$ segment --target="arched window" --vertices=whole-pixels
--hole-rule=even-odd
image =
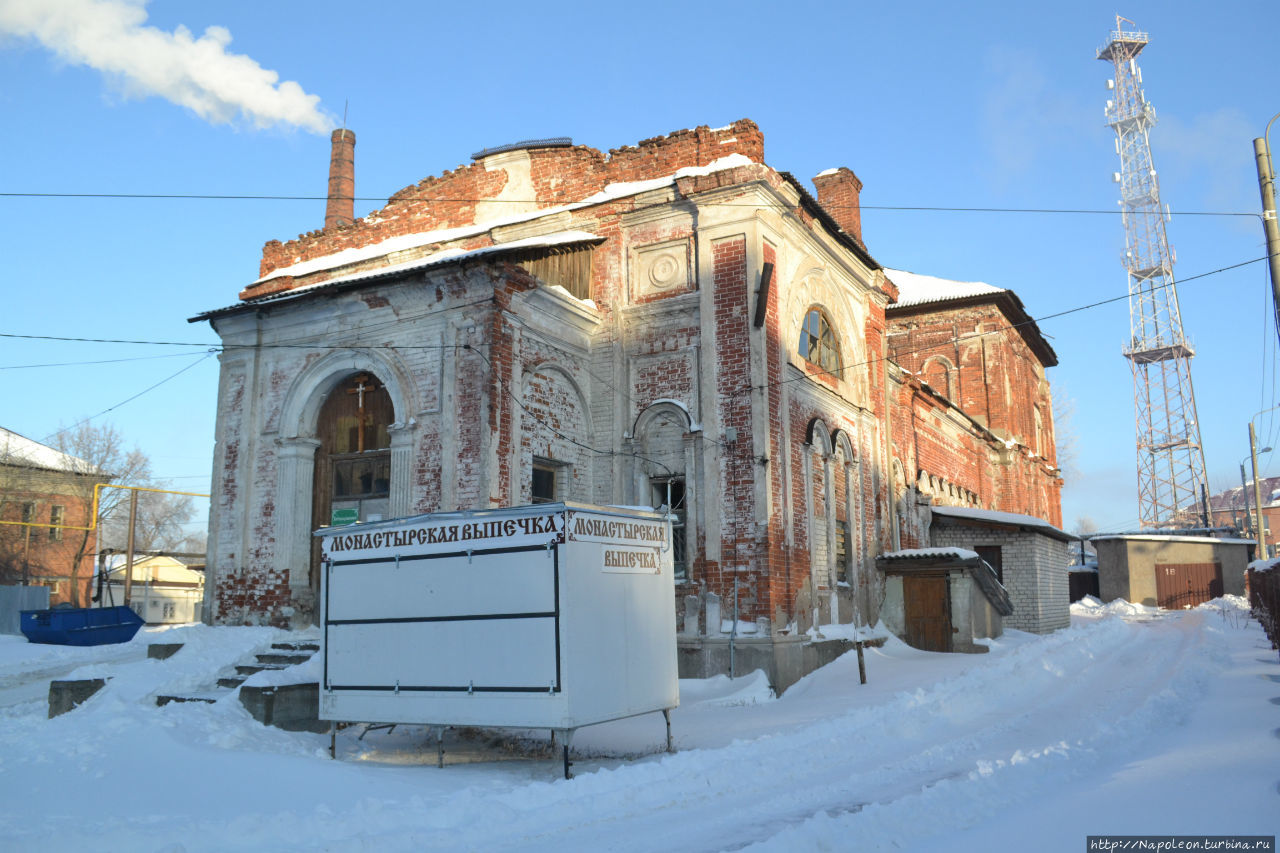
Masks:
[[[389,507],[390,481],[390,439],[388,427],[394,420],[392,401],[382,382],[368,373],[359,373],[344,379],[328,396],[320,410],[317,428],[320,447],[316,457],[316,471],[314,481],[313,523],[317,527],[357,520],[364,521],[386,517]]]
[[[829,372],[837,372],[840,368],[840,354],[834,331],[825,313],[821,308],[814,306],[806,314],[802,328],[798,350],[800,354],[810,362]]]
[[[951,400],[955,399],[952,377],[953,373],[952,366],[945,358],[937,357],[926,363],[923,371],[925,380],[934,390],[942,394]]]

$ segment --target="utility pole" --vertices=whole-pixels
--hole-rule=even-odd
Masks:
[[[135,534],[138,492],[132,489],[130,496],[129,525],[127,539],[124,587],[124,605],[129,606],[131,602],[132,584],[132,575],[134,559]]]
[[[1255,559],[1266,559],[1268,555],[1265,537],[1265,529],[1262,511],[1261,492],[1257,467],[1256,433],[1252,421],[1249,423],[1249,433],[1252,463],[1256,518],[1256,540],[1259,547]]]
[[[1277,212],[1274,188],[1275,178],[1269,143],[1269,134],[1271,125],[1280,115],[1276,115],[1268,123],[1263,137],[1254,139],[1253,143],[1263,211],[1263,224],[1269,263],[1269,267],[1273,296],[1273,312],[1280,316],[1280,225],[1277,221]],[[1280,336],[1280,323],[1276,331]]]
[[[1245,505],[1245,514],[1246,528],[1245,532],[1252,533],[1252,517],[1249,502],[1248,488],[1243,460],[1240,465],[1240,471],[1242,486],[1242,494]]]

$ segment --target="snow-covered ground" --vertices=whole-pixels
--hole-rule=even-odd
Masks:
[[[31,645],[20,637],[0,636],[0,849],[57,851],[398,850],[991,850],[1081,851],[1087,835],[1276,835],[1280,824],[1280,661],[1239,598],[1227,598],[1190,611],[1167,613],[1123,603],[1074,605],[1071,628],[1043,638],[1011,631],[979,656],[919,652],[893,640],[867,654],[868,685],[858,684],[856,657],[848,654],[773,699],[762,675],[681,682],[681,707],[672,715],[677,753],[663,753],[665,729],[659,713],[585,729],[575,736],[575,779],[559,779],[559,763],[539,748],[540,734],[501,738],[485,732],[451,732],[446,768],[436,769],[434,742],[424,728],[340,733],[338,761],[328,758],[328,735],[289,733],[254,723],[233,694],[215,704],[154,705],[154,694],[202,690],[217,673],[278,637],[272,629],[187,627],[144,631],[130,644],[84,649]],[[109,685],[78,709],[46,720],[48,679],[108,677]],[[183,641],[184,648],[168,661],[147,660],[146,644]]]

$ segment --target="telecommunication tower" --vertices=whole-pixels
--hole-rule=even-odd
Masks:
[[[1114,94],[1106,106],[1106,116],[1115,133],[1121,167],[1114,177],[1121,187],[1120,203],[1125,234],[1124,264],[1128,273],[1131,338],[1123,353],[1131,365],[1134,380],[1140,521],[1142,527],[1195,526],[1200,514],[1194,510],[1203,497],[1206,474],[1190,371],[1194,349],[1184,337],[1172,267],[1174,260],[1166,234],[1166,217],[1160,201],[1158,181],[1150,150],[1149,130],[1156,122],[1155,110],[1145,99],[1136,58],[1149,41],[1148,33],[1138,31],[1133,22],[1118,16],[1108,44],[1097,51],[1097,59],[1113,63],[1116,77],[1107,84]]]

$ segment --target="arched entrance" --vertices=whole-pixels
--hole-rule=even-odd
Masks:
[[[316,449],[312,499],[312,529],[389,518],[391,491],[391,427],[395,420],[392,399],[383,382],[367,371],[348,375],[330,391],[319,410],[315,434],[320,444]],[[319,540],[312,546],[311,587],[318,593]]]

